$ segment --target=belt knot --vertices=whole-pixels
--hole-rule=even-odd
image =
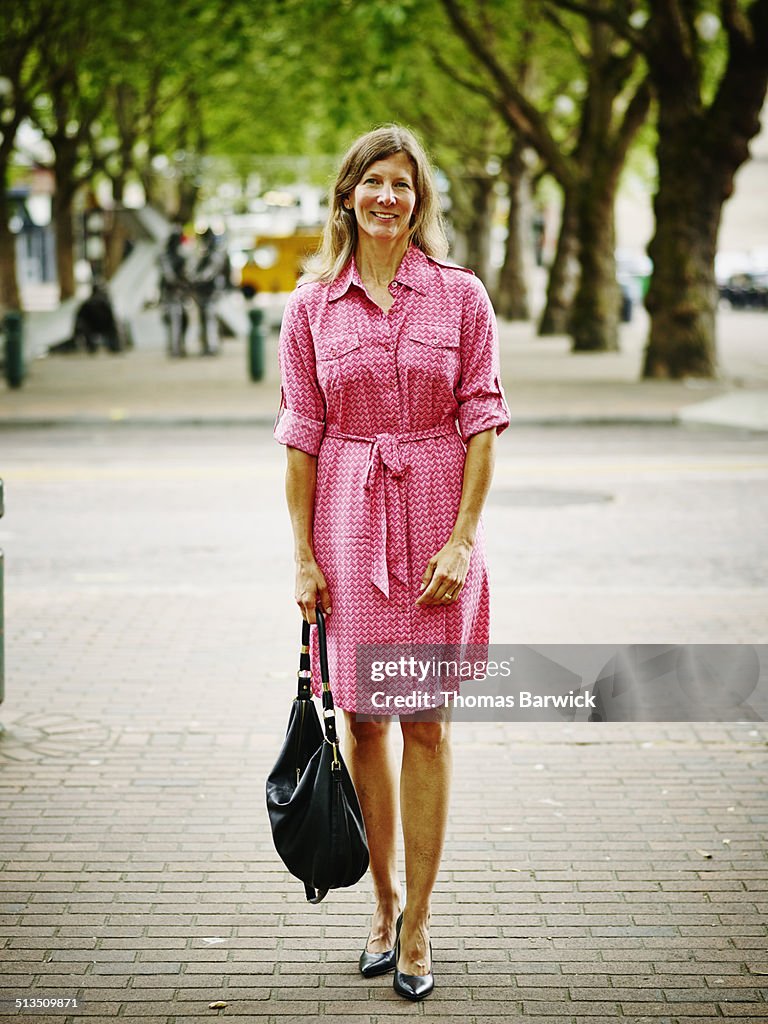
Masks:
[[[401,461],[399,444],[397,436],[391,433],[381,433],[374,436],[369,458],[366,477],[366,485],[369,489],[373,485],[373,481],[379,462],[387,469],[392,477],[396,479],[401,479],[405,471]]]

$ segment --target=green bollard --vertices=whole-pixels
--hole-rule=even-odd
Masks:
[[[18,388],[22,385],[25,375],[23,347],[23,329],[22,316],[20,312],[7,312],[4,319],[5,341],[5,373],[9,388]]]
[[[251,325],[249,336],[249,372],[251,381],[259,381],[263,379],[265,358],[264,352],[265,340],[262,325],[264,315],[263,310],[256,308],[251,308],[249,314]]]

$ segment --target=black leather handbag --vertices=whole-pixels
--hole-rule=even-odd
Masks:
[[[297,697],[292,704],[285,741],[266,783],[266,800],[275,848],[289,871],[304,883],[307,900],[313,904],[320,903],[330,889],[352,886],[365,874],[370,861],[363,818],[354,786],[340,752],[336,730],[334,706],[329,680],[324,616],[318,608],[317,617],[324,727],[323,731],[312,696],[309,646],[310,626],[303,622]]]

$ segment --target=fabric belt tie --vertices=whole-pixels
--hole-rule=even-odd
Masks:
[[[326,430],[325,436],[349,441],[370,444],[370,450],[365,479],[365,489],[370,492],[371,580],[387,599],[390,593],[389,582],[390,574],[404,584],[408,583],[408,558],[405,502],[401,483],[405,474],[400,447],[403,443],[410,443],[438,437],[458,436],[455,423],[451,421],[432,428],[410,433],[380,433],[373,436],[356,435],[340,431],[332,427]]]

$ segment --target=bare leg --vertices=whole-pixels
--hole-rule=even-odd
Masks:
[[[429,946],[429,927],[431,896],[439,869],[447,824],[452,766],[450,739],[450,723],[446,721],[402,722],[401,726],[404,742],[400,789],[401,811],[405,849],[407,899],[401,934],[401,952],[397,969],[408,975],[426,975],[431,968]]]
[[[346,748],[348,766],[353,779],[364,817],[370,854],[370,866],[376,902],[367,949],[372,953],[384,952],[393,948],[395,940],[395,923],[401,907],[401,889],[397,871],[396,850],[397,808],[397,770],[389,734],[390,722],[356,722],[354,715],[345,713],[349,742]]]

